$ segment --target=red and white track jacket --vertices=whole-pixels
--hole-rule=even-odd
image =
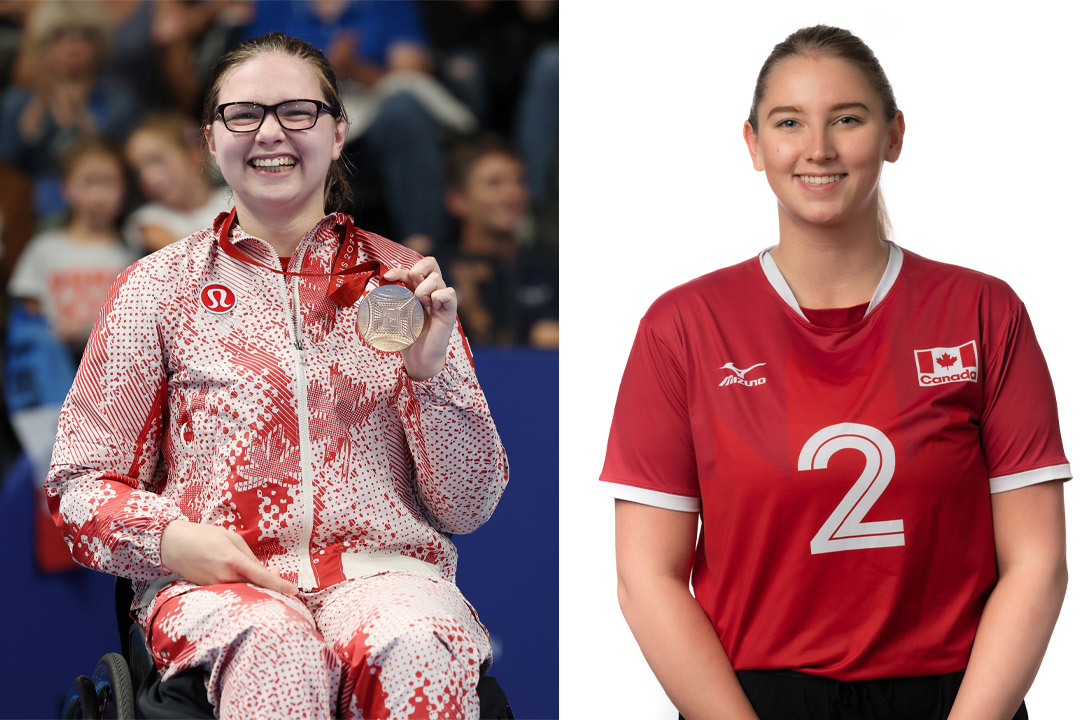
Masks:
[[[483,524],[494,510],[508,479],[507,460],[459,329],[452,334],[444,370],[425,382],[411,380],[398,353],[377,351],[357,336],[355,307],[340,307],[326,296],[344,214],[327,215],[300,243],[290,261],[290,271],[324,275],[289,277],[266,269],[280,266],[272,246],[232,225],[231,242],[261,267],[227,256],[218,242],[224,213],[214,225],[136,263],[118,277],[101,311],[74,384],[64,405],[46,489],[51,511],[78,563],[135,580],[139,606],[179,577],[160,565],[160,539],[166,523],[178,517],[233,529],[243,537],[259,559],[304,590],[328,587],[345,579],[396,568],[413,569],[454,581],[457,550],[442,533],[468,533]],[[360,261],[375,259],[388,266],[410,267],[419,256],[375,234],[356,231]]]

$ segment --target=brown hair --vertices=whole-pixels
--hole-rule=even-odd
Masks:
[[[323,100],[335,110],[335,118],[348,120],[343,107],[334,68],[320,51],[301,39],[278,32],[273,32],[240,42],[222,56],[212,72],[205,97],[202,121],[205,128],[209,128],[214,122],[219,98],[225,75],[231,70],[248,61],[265,54],[280,54],[295,57],[308,63],[315,71],[324,95]],[[349,174],[344,154],[331,164],[324,187],[324,212],[349,209],[352,205],[353,195],[348,178]]]
[[[201,147],[201,134],[194,120],[186,115],[175,111],[149,112],[142,118],[129,137],[141,132],[151,132],[177,147],[184,150],[191,150]]]
[[[750,113],[747,120],[754,132],[758,132],[758,107],[765,93],[769,76],[777,63],[790,57],[820,54],[847,61],[863,73],[872,88],[883,103],[886,121],[892,122],[899,111],[892,87],[880,63],[872,51],[861,39],[845,29],[824,25],[817,25],[797,30],[775,46],[763,64],[757,78]],[[891,233],[891,224],[885,206],[883,196],[878,192],[878,230],[880,238],[888,240]]]
[[[93,155],[101,155],[111,157],[122,171],[125,166],[122,154],[118,144],[109,138],[93,133],[85,133],[76,137],[62,152],[59,162],[62,178],[66,181],[76,167],[85,157]]]
[[[500,137],[492,133],[483,133],[469,140],[454,145],[449,152],[447,162],[447,187],[452,190],[464,190],[470,174],[478,161],[489,155],[502,155],[520,162],[520,159],[508,143]]]

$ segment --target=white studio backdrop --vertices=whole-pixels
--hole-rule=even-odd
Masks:
[[[562,205],[560,423],[560,718],[604,717],[675,720],[676,714],[644,661],[618,610],[614,567],[613,502],[597,483],[621,374],[639,319],[660,292],[699,275],[747,259],[776,241],[776,205],[763,174],[754,171],[741,136],[758,70],[774,44],[799,27],[823,22],[851,29],[875,51],[893,85],[908,126],[902,156],[883,172],[883,187],[899,245],[924,256],[967,266],[1006,279],[1026,303],[1055,382],[1067,455],[1080,468],[1080,387],[1076,311],[1080,145],[1075,138],[1080,109],[1074,78],[1080,62],[1072,52],[1078,24],[1049,3],[1012,4],[1006,13],[993,4],[919,3],[861,4],[813,3],[599,2],[579,0],[562,5],[561,154]],[[1027,700],[1033,719],[1072,717],[1077,644],[1080,639],[1080,594],[1074,581],[1044,663]],[[1080,558],[1080,485],[1066,485],[1071,557]]]

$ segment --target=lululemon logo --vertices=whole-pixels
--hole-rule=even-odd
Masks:
[[[219,314],[226,313],[232,310],[236,301],[235,295],[231,289],[226,286],[219,284],[208,284],[201,290],[200,297],[200,301],[207,310],[213,313]]]

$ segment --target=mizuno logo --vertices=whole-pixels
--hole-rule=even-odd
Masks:
[[[745,369],[736,368],[733,363],[729,362],[723,365],[720,369],[729,371],[734,374],[726,376],[719,384],[719,388],[736,384],[747,386],[755,386],[765,384],[767,380],[765,377],[761,377],[748,380],[745,375],[753,370],[766,364],[767,363],[759,363],[751,366]]]

